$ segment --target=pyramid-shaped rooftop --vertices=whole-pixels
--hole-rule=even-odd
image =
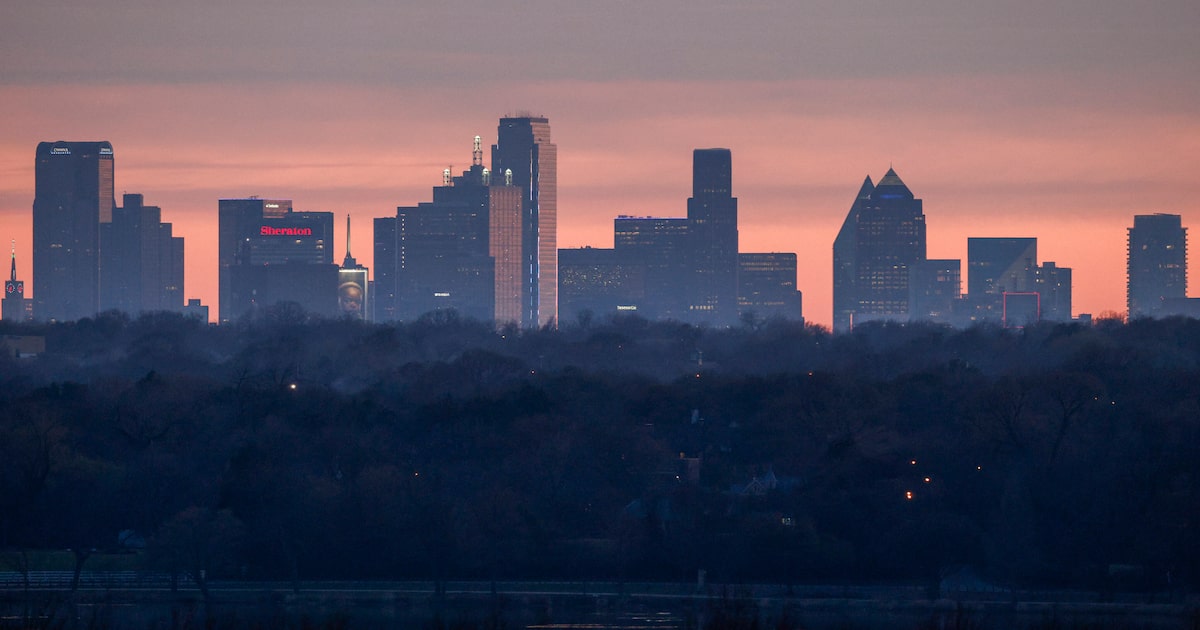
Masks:
[[[878,184],[877,187],[890,186],[896,186],[907,187],[891,167],[888,171]]]

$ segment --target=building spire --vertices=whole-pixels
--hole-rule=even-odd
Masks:
[[[346,253],[342,267],[345,268],[357,268],[357,262],[351,253],[351,218],[348,212],[346,219]]]
[[[11,268],[11,281],[17,281],[16,268],[15,243],[15,238],[12,241]]]

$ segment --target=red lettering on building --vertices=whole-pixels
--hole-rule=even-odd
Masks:
[[[260,236],[312,236],[313,232],[311,228],[278,227],[274,227],[263,225],[260,229]]]

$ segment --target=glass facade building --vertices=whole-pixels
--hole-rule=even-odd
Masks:
[[[1128,229],[1127,283],[1127,308],[1129,317],[1154,316],[1162,307],[1165,301],[1176,301],[1187,297],[1187,234],[1179,215],[1158,213],[1150,215],[1135,215],[1133,227]]]
[[[848,330],[857,322],[886,319],[907,320],[910,316],[909,268],[926,259],[926,227],[922,204],[893,170],[889,170],[877,185],[872,186],[869,177],[863,185],[834,243],[834,330]]]
[[[58,142],[41,142],[36,149],[35,178],[35,198],[33,206],[33,271],[34,315],[43,320],[69,321],[96,315],[100,305],[100,224],[110,222],[114,205],[114,156],[110,142]]]
[[[615,249],[585,247],[573,249],[562,249],[559,253],[559,312],[565,320],[584,323],[592,317],[623,313],[635,313],[644,317],[642,310],[647,295],[645,281],[646,266],[621,256]]]
[[[738,319],[738,252],[737,199],[731,195],[731,153],[729,149],[715,148],[693,150],[693,193],[687,204],[691,265],[693,273],[688,302],[689,320],[730,326]]]
[[[692,279],[692,253],[690,237],[690,220],[682,218],[643,217],[619,216],[614,221],[614,252],[625,265],[636,264],[642,266],[645,295],[639,306],[639,314],[649,319],[663,319],[688,320],[689,287]]]
[[[557,319],[557,255],[557,146],[551,142],[550,126],[547,118],[530,116],[502,117],[498,124],[497,142],[492,148],[492,169],[497,178],[506,178],[522,190],[521,245],[522,270],[521,317],[517,322],[523,327],[538,327],[554,323]]]
[[[757,320],[780,318],[802,321],[802,296],[796,285],[797,275],[797,255],[793,253],[739,253],[738,292],[739,313],[743,316],[752,316]]]
[[[933,259],[915,263],[910,269],[910,313],[912,319],[920,319],[942,323],[952,323],[953,310],[957,300],[961,297],[961,261],[956,259]]]

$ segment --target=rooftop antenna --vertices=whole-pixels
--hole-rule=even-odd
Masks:
[[[481,137],[477,134],[474,138],[472,160],[472,166],[478,166],[482,165],[482,159]]]
[[[346,233],[346,252],[342,267],[347,269],[352,268],[357,268],[358,266],[356,259],[351,254],[351,242],[350,219],[350,214],[347,212]]]
[[[11,281],[17,281],[16,270],[15,245],[15,238],[12,241],[11,268]]]

